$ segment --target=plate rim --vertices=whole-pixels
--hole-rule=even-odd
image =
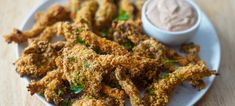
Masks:
[[[217,44],[218,48],[217,47],[218,51],[218,66],[216,68],[217,71],[215,72],[219,72],[221,67],[220,68],[221,64],[221,58],[222,54],[221,47],[221,43],[219,38],[218,33],[216,29],[211,21],[208,17],[204,12],[204,11],[201,10],[200,5],[199,7],[201,14],[202,12],[202,17],[206,17],[205,18],[208,22],[208,24],[211,28],[212,29],[214,34],[216,34],[213,36],[215,36],[217,41],[216,41],[218,45]],[[196,104],[199,100],[201,100],[209,90],[214,83],[216,77],[215,76],[211,76],[211,81],[212,79],[211,83],[208,84],[206,88],[202,89],[205,91],[199,91],[201,92],[199,96],[195,97],[192,100],[188,105],[188,106],[192,106]],[[28,14],[25,18],[22,24],[21,24],[19,29],[22,30],[23,30],[26,24],[30,18],[34,16],[35,12],[37,12],[37,11],[41,6],[45,5],[49,2],[51,1],[49,0],[44,0],[46,1],[42,1],[42,3],[40,3],[33,8]],[[38,94],[34,95],[44,104],[47,106],[52,106],[54,105],[50,103],[45,100],[44,97],[43,97]],[[16,47],[16,54],[17,60],[20,56],[20,44],[17,44]],[[26,77],[22,77],[23,81],[24,79],[24,84],[27,86],[30,82],[30,80]],[[196,0],[190,0],[193,2],[197,5],[199,5],[194,1]],[[56,2],[61,0],[55,0],[55,1],[53,0],[53,2]]]

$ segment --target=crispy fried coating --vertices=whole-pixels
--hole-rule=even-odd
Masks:
[[[47,72],[52,70],[56,68],[55,61],[54,61],[58,54],[57,55],[57,50],[50,43],[42,41],[33,41],[23,52],[22,56],[16,61],[16,71],[22,76],[28,76],[34,78],[39,78],[45,76]]]
[[[147,36],[143,34],[145,33],[143,33],[142,28],[139,27],[135,22],[131,21],[115,21],[112,23],[112,27],[110,31],[110,35],[109,38],[116,42],[117,42],[121,45],[125,45],[131,42],[132,43],[136,45],[140,43],[142,41],[148,38],[147,37]]]
[[[125,104],[125,94],[123,90],[116,88],[111,88],[110,86],[104,85],[103,84],[102,91],[102,92],[108,96],[109,96],[116,99],[118,101],[118,105],[120,106],[124,106]]]
[[[170,97],[177,86],[187,80],[193,79],[196,80],[216,74],[214,72],[209,70],[203,62],[196,64],[190,64],[186,66],[180,68],[176,71],[172,73],[170,73],[168,77],[159,81],[155,82],[148,87],[146,92],[144,98],[146,105],[151,106],[165,106],[169,101]]]
[[[134,8],[130,0],[119,0],[119,11],[123,11],[127,13],[128,14],[128,18],[129,20],[133,20],[134,18]]]
[[[79,41],[84,43],[84,45],[89,45],[90,47],[98,52],[101,52],[105,54],[112,54],[123,55],[128,53],[128,51],[117,43],[111,41],[101,37],[97,36],[95,33],[91,32],[87,26],[88,25],[83,23],[77,24],[72,24],[68,22],[59,22],[51,27],[46,29],[42,34],[39,39],[49,41],[55,34],[64,36],[65,40],[72,43],[79,43]]]
[[[39,93],[44,95],[47,101],[50,101],[55,103],[56,104],[60,103],[63,99],[63,98],[58,95],[58,90],[63,86],[62,83],[61,75],[62,77],[62,72],[58,70],[55,70],[48,72],[46,76],[44,76],[41,80],[37,81],[33,81],[29,84],[28,89],[30,92],[32,96],[35,93]]]
[[[128,95],[130,99],[130,101],[132,105],[133,106],[144,106],[143,103],[142,99],[140,95],[140,92],[130,79],[125,73],[125,70],[120,67],[117,67],[115,71],[115,75],[119,82],[119,83],[124,90]]]
[[[143,7],[145,0],[135,0],[134,3],[137,9],[137,18],[141,18],[142,7]]]
[[[8,43],[13,41],[17,43],[21,43],[29,41],[29,45],[23,52],[21,56],[16,62],[16,70],[21,76],[25,76],[31,79],[28,89],[32,95],[36,93],[43,95],[47,101],[56,105],[71,104],[75,106],[125,106],[126,98],[127,95],[130,101],[133,106],[163,106],[167,104],[172,93],[176,87],[185,81],[187,81],[196,88],[201,89],[205,87],[203,77],[209,77],[216,74],[208,68],[199,56],[200,46],[193,44],[183,44],[179,52],[184,54],[183,56],[175,50],[146,35],[141,26],[141,9],[145,0],[136,0],[132,2],[129,0],[68,0],[67,6],[61,6],[57,4],[52,6],[45,12],[39,12],[35,14],[36,23],[33,28],[25,32],[15,29],[8,35],[5,38]],[[56,35],[65,39],[53,43],[48,42],[54,42]],[[140,90],[145,90],[144,98],[140,97]]]
[[[77,14],[77,10],[78,12],[81,7],[82,1],[83,0],[68,0],[67,8],[69,8],[70,12],[70,16],[72,20],[75,20]]]
[[[60,21],[62,21],[68,19],[68,12],[64,7],[57,4],[53,5],[45,12],[46,13],[41,14],[37,21],[33,27],[33,28],[25,32],[21,32],[20,30],[14,29],[13,32],[8,35],[7,35],[4,37],[6,42],[11,43],[13,41],[17,43],[21,43],[26,42],[28,38],[36,37],[37,36],[48,26],[52,25],[57,22]]]
[[[78,44],[71,48],[66,48],[64,49],[63,58],[63,67],[66,79],[71,83],[74,83],[81,82],[85,85],[86,91],[90,94],[97,94],[100,90],[102,88],[101,83],[103,78],[102,77],[103,75],[108,73],[108,71],[112,71],[116,66],[121,66],[129,70],[131,75],[131,77],[137,77],[149,67],[158,65],[158,61],[144,58],[138,56],[124,55],[120,56],[110,55],[97,55],[93,50],[89,49],[83,45]]]
[[[115,100],[113,98],[107,97],[101,97],[97,98],[90,96],[84,95],[86,96],[81,97],[81,99],[75,101],[72,105],[73,106],[117,106],[119,105],[115,104]]]
[[[87,1],[83,1],[82,5],[79,11],[77,11],[75,20],[73,21],[76,23],[80,23],[81,20],[85,20],[88,24],[89,28],[93,27],[92,26],[93,18],[95,15],[96,10],[97,12],[98,6],[98,2],[97,4],[96,0],[85,0]]]
[[[117,8],[113,2],[112,0],[97,0],[99,4],[99,7],[95,15],[95,24],[96,28],[100,29],[104,27],[109,27],[107,26],[111,25],[112,20],[116,17],[117,13]]]

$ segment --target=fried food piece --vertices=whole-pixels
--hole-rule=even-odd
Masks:
[[[125,92],[123,90],[115,88],[111,88],[110,86],[104,85],[103,84],[102,92],[108,96],[114,98],[118,101],[119,106],[124,106],[125,104]]]
[[[81,4],[82,1],[80,0],[68,0],[67,8],[69,8],[70,12],[70,16],[72,20],[75,20],[77,13],[77,12],[81,7],[82,2]]]
[[[45,30],[39,39],[48,41],[52,36],[57,35],[63,35],[66,41],[74,44],[79,43],[85,45],[90,46],[90,48],[102,54],[110,54],[123,55],[128,53],[128,51],[124,48],[118,44],[109,40],[106,39],[98,36],[92,32],[91,32],[87,26],[87,24],[83,23],[72,24],[67,22],[60,22]]]
[[[137,9],[137,18],[141,18],[142,7],[143,7],[145,0],[135,0],[134,3]]]
[[[125,11],[123,12],[127,13],[128,17],[128,20],[133,20],[134,18],[134,8],[130,0],[119,0],[119,11]]]
[[[28,76],[32,78],[39,78],[44,76],[47,72],[52,70],[56,68],[55,61],[54,61],[55,59],[58,55],[57,50],[61,49],[62,48],[55,47],[51,44],[47,42],[41,41],[33,41],[23,52],[22,56],[16,61],[16,71],[22,76]],[[55,49],[56,48],[58,49]]]
[[[111,71],[117,66],[121,66],[129,70],[131,75],[131,77],[136,77],[138,76],[147,69],[153,67],[151,66],[156,66],[159,64],[158,61],[139,57],[140,56],[123,55],[119,56],[111,55],[97,55],[93,50],[89,49],[83,45],[78,44],[73,47],[64,48],[64,49],[62,57],[63,57],[62,61],[64,72],[64,74],[66,78],[71,84],[79,82],[83,83],[87,89],[86,91],[90,93],[91,94],[97,94],[100,90],[102,88],[101,84],[104,74],[106,74],[110,71]]]
[[[38,18],[36,23],[33,27],[33,28],[25,32],[21,32],[20,30],[14,29],[12,33],[4,37],[6,42],[11,43],[13,41],[17,43],[21,43],[26,42],[28,38],[32,38],[38,36],[46,27],[50,26],[59,21],[63,21],[67,19],[68,19],[68,12],[64,7],[57,4],[56,4],[52,6],[45,12],[46,13],[41,14],[39,18]]]
[[[138,44],[142,41],[148,38],[147,37],[144,33],[143,34],[142,28],[139,27],[135,22],[131,21],[115,21],[112,23],[112,27],[110,31],[109,38],[114,41],[117,42],[121,45],[122,45],[127,48],[130,46],[130,47],[134,47],[133,46]]]
[[[199,57],[200,47],[199,45],[192,44],[194,43],[190,43],[188,44],[183,44],[181,47],[181,51],[182,51],[187,54],[186,56],[187,60],[191,62],[192,63],[196,63],[201,60],[200,55]]]
[[[201,61],[202,60],[199,55],[200,50],[200,46],[198,45],[193,44],[195,43],[190,43],[186,44],[183,44],[180,49],[181,49],[181,51],[187,54],[186,57],[187,61],[191,62],[189,63],[193,63],[195,64]],[[200,90],[204,88],[205,86],[205,82],[201,79],[199,80],[191,80],[190,83],[192,86]]]
[[[86,48],[85,46],[81,45],[78,44],[73,47],[68,47],[64,49],[62,57],[63,57],[62,61],[64,74],[65,79],[71,84],[69,85],[79,84],[84,86],[84,92],[88,93],[86,94],[94,95],[98,96],[99,93],[102,88],[101,82],[103,78],[102,77],[105,72],[105,69],[99,60],[95,59],[98,57],[94,51]]]
[[[125,73],[125,70],[123,68],[119,67],[117,67],[115,71],[115,75],[119,82],[119,83],[124,91],[126,92],[130,99],[130,101],[132,105],[133,106],[144,106],[143,103],[142,99],[140,95],[140,93],[136,86],[133,83],[128,77]]]
[[[83,2],[80,10],[78,11],[77,12],[76,17],[74,21],[76,23],[80,23],[81,20],[85,20],[87,23],[90,29],[92,26],[92,24],[95,13],[97,11],[98,7],[98,2],[97,4],[96,0],[87,0]]]
[[[170,73],[168,77],[157,82],[155,82],[148,87],[144,97],[145,103],[146,105],[151,106],[166,106],[169,101],[170,97],[177,86],[184,82],[184,81],[192,79],[194,80],[198,80],[204,78],[204,77],[208,77],[215,74],[214,72],[209,70],[206,65],[202,62],[201,62],[197,64],[190,64],[186,66],[180,68],[176,71],[172,73]]]
[[[99,7],[95,15],[95,24],[96,28],[100,29],[104,27],[109,27],[107,26],[111,25],[112,20],[116,17],[117,13],[117,8],[113,2],[112,0],[97,0],[99,4]]]
[[[31,95],[36,94],[34,93],[39,93],[44,95],[47,101],[54,102],[56,104],[58,104],[64,99],[58,95],[58,92],[62,87],[63,86],[61,77],[62,75],[61,71],[57,70],[53,70],[53,71],[48,72],[46,76],[44,76],[41,80],[37,81],[34,81],[34,80],[29,84],[28,89],[30,91]]]
[[[98,97],[98,98],[86,95],[77,100],[71,105],[74,106],[120,106],[117,104],[115,104],[115,100],[113,98],[107,97]]]

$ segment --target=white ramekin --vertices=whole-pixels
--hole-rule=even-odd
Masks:
[[[191,3],[194,1],[190,0],[185,0],[189,3],[190,3],[196,12],[198,17],[197,18],[197,22],[190,28],[186,30],[174,32],[169,31],[162,29],[159,28],[153,25],[147,17],[146,15],[146,11],[147,7],[151,0],[147,0],[144,5],[142,9],[142,25],[144,30],[146,34],[156,39],[165,44],[170,45],[179,45],[185,42],[186,42],[194,36],[200,25],[201,19],[201,14],[200,9],[195,3]]]

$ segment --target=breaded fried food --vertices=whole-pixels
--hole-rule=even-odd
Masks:
[[[123,90],[121,89],[115,88],[111,88],[111,87],[107,85],[103,85],[102,89],[102,93],[106,94],[106,95],[116,99],[116,101],[118,101],[119,106],[125,106],[125,94]]]
[[[206,65],[202,62],[201,62],[197,64],[190,64],[186,66],[180,68],[176,71],[172,73],[170,73],[168,77],[159,81],[155,82],[148,87],[145,93],[144,99],[145,101],[145,105],[152,106],[165,106],[169,101],[170,97],[177,86],[187,80],[193,79],[194,80],[198,80],[208,76],[215,75],[215,72],[209,70]]]
[[[112,27],[110,31],[109,38],[116,42],[117,42],[121,45],[122,45],[127,48],[130,48],[138,44],[149,37],[145,36],[147,35],[144,35],[142,28],[141,28],[133,21],[115,21],[112,23]]]
[[[187,81],[196,88],[201,89],[205,87],[203,79],[217,74],[210,70],[199,56],[200,46],[192,43],[188,44],[183,44],[180,51],[174,49],[163,44],[156,39],[147,36],[142,28],[141,15],[141,9],[145,0],[135,0],[134,2],[130,0],[68,0],[68,3],[64,6],[56,4],[52,6],[45,12],[39,12],[35,14],[35,24],[32,29],[24,32],[16,29],[10,34],[5,37],[7,43],[11,42],[22,43],[28,41],[28,46],[23,50],[22,54],[15,64],[16,70],[21,76],[25,76],[31,81],[27,88],[32,95],[36,93],[44,97],[46,101],[58,106],[70,105],[77,106],[125,106],[129,100],[132,106],[162,106],[167,105],[174,89],[183,82]],[[144,99],[141,95],[140,92],[144,92]]]
[[[73,20],[75,20],[77,13],[81,7],[82,1],[83,0],[68,0],[67,8],[69,9],[70,13],[70,18]]]
[[[122,11],[128,15],[128,20],[133,20],[134,18],[134,7],[131,2],[130,0],[118,0],[119,2],[118,7],[119,5],[119,12],[123,12]]]
[[[95,25],[96,27],[94,28],[100,29],[104,27],[106,27],[110,26],[112,21],[117,15],[117,8],[115,4],[114,5],[113,0],[97,0],[99,4],[99,7],[95,15]]]
[[[118,106],[120,105],[116,104],[115,100],[113,98],[109,97],[102,97],[102,96],[97,98],[87,95],[83,96],[78,100],[75,100],[72,105],[73,106]]]
[[[59,70],[54,70],[49,72],[48,72],[46,76],[44,76],[41,80],[37,81],[33,81],[29,84],[28,89],[30,91],[31,95],[35,94],[36,93],[43,94],[45,97],[47,101],[54,102],[56,104],[60,103],[63,99],[64,98],[60,97],[62,95],[58,95],[58,91],[63,92],[59,90],[63,90],[62,89],[63,85],[62,78],[62,72]]]
[[[71,48],[68,48],[70,47],[64,49],[64,52],[62,56],[63,58],[62,62],[63,66],[64,74],[66,78],[71,84],[76,83],[83,83],[87,89],[88,94],[97,94],[100,90],[102,88],[101,83],[104,75],[113,70],[117,66],[121,66],[129,70],[131,75],[129,76],[132,77],[137,77],[149,67],[158,65],[158,61],[139,57],[140,56],[122,55],[124,56],[106,55],[99,55],[95,53],[96,52],[92,50],[83,45],[78,44]]]
[[[89,46],[90,48],[94,50],[99,54],[112,54],[123,55],[128,53],[128,52],[125,48],[121,46],[117,43],[111,41],[105,38],[100,37],[98,36],[94,33],[90,31],[86,23],[82,23],[82,22],[76,24],[72,24],[68,22],[60,22],[47,29],[40,35],[39,39],[42,40],[48,41],[55,35],[62,35],[66,41],[74,44],[78,43]]]
[[[27,31],[23,32],[17,29],[14,29],[13,32],[8,35],[7,35],[4,37],[6,42],[11,43],[13,41],[17,43],[21,43],[26,42],[28,38],[30,38],[38,36],[46,27],[50,26],[59,21],[63,21],[67,19],[69,14],[67,10],[62,6],[57,4],[53,5],[45,12],[40,15],[32,29],[31,29]]]
[[[22,76],[28,76],[32,78],[39,78],[45,76],[47,72],[52,70],[56,68],[55,61],[54,61],[55,59],[58,55],[57,51],[50,43],[42,41],[33,41],[23,52],[21,58],[18,59],[15,64],[16,64],[16,71]]]
[[[142,7],[143,7],[145,0],[135,0],[134,3],[137,9],[137,18],[141,18]]]
[[[130,99],[130,103],[131,101],[132,106],[144,106],[142,99],[140,95],[140,92],[130,79],[125,73],[125,70],[123,68],[119,67],[117,67],[115,71],[115,75],[119,83],[126,93],[129,97]]]
[[[74,20],[75,23],[80,23],[81,20],[85,20],[87,23],[90,29],[92,27],[93,23],[92,24],[93,20],[94,15],[95,17],[95,12],[96,12],[98,8],[98,4],[96,0],[84,0],[82,4],[80,10],[77,11],[76,16]]]

